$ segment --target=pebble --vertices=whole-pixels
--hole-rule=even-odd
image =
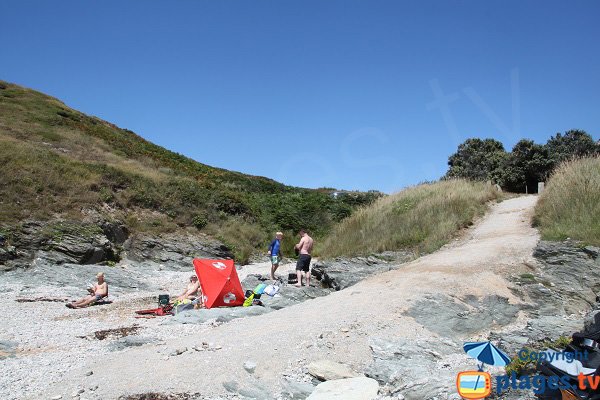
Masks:
[[[257,366],[257,365],[255,362],[251,361],[246,361],[243,365],[243,367],[247,372],[252,374],[255,370]]]
[[[182,354],[188,351],[188,349],[187,347],[184,347],[173,350],[169,355],[172,356],[177,356]]]
[[[85,376],[89,376],[93,375],[93,371],[89,370],[91,371],[87,371],[85,374]]]

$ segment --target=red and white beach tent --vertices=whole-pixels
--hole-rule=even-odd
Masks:
[[[232,307],[243,305],[244,299],[244,293],[235,268],[233,260],[224,260],[194,259],[193,263],[202,291],[204,298],[204,304],[206,308],[221,307],[221,306]]]

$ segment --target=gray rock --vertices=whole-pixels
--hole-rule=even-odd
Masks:
[[[282,396],[283,396],[287,399],[299,400],[303,400],[307,398],[314,390],[315,386],[309,383],[303,382],[298,382],[289,380],[285,380],[283,384]]]
[[[249,373],[254,373],[254,370],[255,372],[257,366],[255,362],[248,360],[250,361],[246,361],[243,365],[243,368]]]
[[[360,376],[356,372],[352,370],[349,366],[329,360],[324,359],[313,362],[309,364],[308,369],[309,374],[321,380],[331,380],[355,377]]]
[[[127,336],[116,340],[109,344],[109,350],[114,351],[120,351],[130,347],[138,347],[147,344],[155,342],[155,340],[151,339],[138,337],[134,336]]]
[[[443,394],[448,394],[452,388],[448,386],[447,382],[453,382],[456,377],[456,373],[462,369],[472,369],[474,366],[463,353],[461,347],[456,343],[442,339],[416,340],[410,340],[402,338],[391,340],[380,338],[372,338],[370,343],[374,359],[372,364],[364,370],[367,376],[375,379],[384,385],[382,391],[394,395],[400,393],[410,400],[435,398]],[[465,363],[464,367],[458,365],[454,358],[456,354],[461,354],[458,358]]]
[[[585,324],[585,329],[591,331],[600,331],[600,322],[592,312],[585,322],[579,315],[591,312],[598,306],[595,292],[600,285],[600,260],[594,247],[582,247],[572,241],[556,242],[540,241],[534,251],[534,255],[539,262],[539,268],[531,273],[511,278],[518,287],[513,291],[530,305],[522,307],[529,319],[526,327],[522,330],[491,335],[491,339],[499,341],[506,352],[517,352],[526,345],[532,345],[547,340],[555,340],[561,336],[571,336],[573,332],[581,331]]]
[[[234,319],[250,316],[260,315],[272,311],[271,309],[265,307],[254,306],[250,307],[217,308],[209,309],[187,310],[165,320],[160,324],[166,325],[177,324],[201,324],[210,321],[214,321],[220,323],[228,322]]]
[[[169,356],[177,356],[182,354],[188,351],[187,347],[185,347],[181,348],[175,349],[169,353]]]
[[[320,261],[313,264],[310,274],[324,286],[336,290],[340,290],[346,288],[355,284],[369,276],[398,268],[401,264],[414,258],[413,253],[403,252],[388,253],[384,256],[376,257],[372,256],[366,257],[358,257],[348,260],[339,258],[334,260]]]
[[[109,261],[118,261],[126,255],[132,261],[143,263],[152,262],[165,264],[167,268],[178,270],[190,269],[193,257],[216,258],[232,258],[232,252],[223,244],[202,234],[166,234],[157,236],[147,235],[138,235],[131,237],[126,226],[119,222],[99,221],[95,223],[85,223],[73,221],[52,221],[48,222],[28,221],[19,226],[2,228],[4,232],[0,238],[0,271],[6,271],[28,267],[36,256],[54,264],[93,264]]]
[[[100,224],[100,225],[103,232],[110,242],[114,243],[119,245],[125,242],[129,236],[129,230],[124,224],[119,221],[113,221],[111,222],[107,221]]]
[[[178,269],[183,270],[190,269],[193,258],[222,258],[229,259],[233,257],[230,249],[222,243],[218,241],[201,234],[196,235],[184,234],[164,234],[159,236],[141,235],[135,235],[127,239],[124,244],[125,253],[128,259],[140,262],[155,261],[153,262],[164,264],[171,269]]]
[[[8,358],[14,358],[15,356],[18,343],[11,341],[0,341],[0,360]]]
[[[343,400],[372,400],[378,395],[379,385],[374,379],[363,377],[354,377],[356,378],[351,378],[327,381],[319,384],[308,398],[308,400],[334,400],[338,399]]]
[[[273,396],[269,392],[260,382],[256,381],[252,387],[242,387],[238,382],[234,381],[227,381],[223,382],[223,386],[228,392],[233,393],[247,399],[262,400],[270,400]]]
[[[223,382],[223,387],[228,391],[236,394],[239,389],[239,385],[237,382],[233,381],[225,381],[227,382]]]
[[[238,394],[244,398],[246,398],[249,400],[271,400],[273,397],[269,391],[265,388],[258,385],[250,387],[243,387],[238,390]]]
[[[406,313],[428,329],[445,337],[458,338],[466,337],[490,327],[499,327],[507,325],[516,319],[519,309],[516,305],[510,304],[506,298],[497,296],[489,296],[479,299],[474,296],[467,296],[461,299],[439,294],[429,296],[416,302]]]

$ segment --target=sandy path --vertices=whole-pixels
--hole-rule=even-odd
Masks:
[[[493,206],[490,212],[460,239],[430,255],[422,257],[398,269],[365,280],[354,286],[325,297],[315,299],[269,314],[236,320],[216,327],[199,326],[192,334],[168,340],[165,346],[149,345],[113,354],[99,362],[92,362],[85,368],[74,373],[71,380],[51,388],[46,394],[67,393],[80,386],[99,385],[94,395],[108,400],[127,393],[158,392],[199,392],[205,395],[225,394],[223,382],[236,381],[241,386],[263,386],[273,393],[280,385],[284,374],[296,375],[312,360],[326,358],[347,363],[359,371],[371,361],[368,339],[374,336],[397,337],[436,337],[435,333],[429,331],[403,312],[418,300],[429,294],[446,294],[456,296],[471,294],[479,297],[494,294],[508,298],[513,303],[518,301],[508,288],[509,284],[503,276],[525,270],[538,239],[537,231],[531,227],[530,218],[537,198],[532,195],[510,199]],[[166,357],[170,349],[199,345],[203,342],[210,342],[222,348],[215,351],[188,351],[176,357]],[[255,361],[258,365],[254,376],[242,369],[246,360]],[[93,370],[93,376],[85,377],[84,371]]]

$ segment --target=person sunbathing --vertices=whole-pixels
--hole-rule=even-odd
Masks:
[[[82,308],[93,304],[99,301],[108,296],[108,284],[104,279],[104,275],[101,271],[97,275],[97,283],[88,289],[89,295],[79,300],[76,300],[70,303],[66,304],[67,307],[72,308]]]
[[[176,298],[176,302],[183,302],[186,300],[191,300],[189,301],[195,300],[198,296],[200,290],[200,286],[197,275],[193,275],[189,277],[190,282],[187,287],[181,295]]]

